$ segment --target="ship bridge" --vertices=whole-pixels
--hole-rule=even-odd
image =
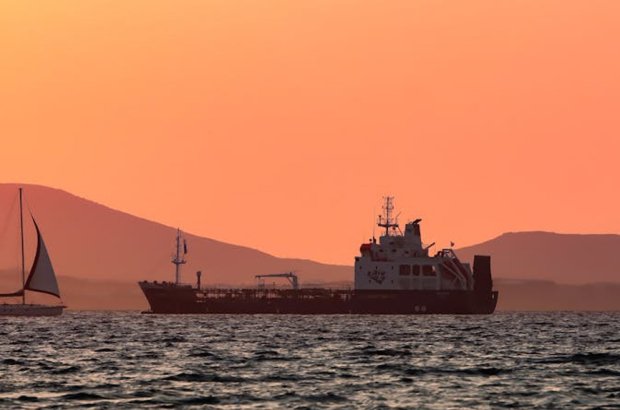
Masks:
[[[379,216],[377,225],[384,229],[378,241],[373,237],[369,243],[362,244],[359,255],[355,261],[355,290],[469,290],[473,288],[472,272],[468,264],[461,263],[451,249],[441,250],[431,257],[428,252],[435,244],[424,245],[422,241],[420,224],[422,220],[418,219],[406,223],[404,233],[400,230],[397,218],[393,216],[393,197],[384,197],[383,214]]]

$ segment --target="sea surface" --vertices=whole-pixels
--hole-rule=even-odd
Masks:
[[[486,316],[357,316],[200,315],[178,316],[141,315],[137,312],[67,312],[58,318],[0,318],[0,408],[193,408],[343,408],[435,408],[620,408],[620,313],[502,313]]]

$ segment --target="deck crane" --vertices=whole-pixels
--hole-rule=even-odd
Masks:
[[[287,278],[291,285],[294,290],[298,290],[299,288],[298,276],[295,273],[291,272],[287,272],[285,273],[267,274],[257,275],[256,274],[255,279],[259,280],[261,279],[273,277],[282,277]],[[264,282],[263,285],[264,287]]]

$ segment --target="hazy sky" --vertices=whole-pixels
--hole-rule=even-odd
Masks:
[[[383,194],[394,194],[403,221],[422,216],[425,240],[445,247],[451,240],[463,247],[515,229],[589,233],[620,232],[619,156],[620,148],[620,1],[521,0],[291,1],[90,1],[0,2],[0,178],[5,182],[28,182],[53,186],[131,213],[217,239],[250,246],[278,255],[310,258],[328,262],[351,263],[360,243],[372,234],[373,215],[379,213]]]

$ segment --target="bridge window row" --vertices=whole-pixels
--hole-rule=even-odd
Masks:
[[[411,276],[409,275],[418,276],[436,276],[435,269],[433,265],[400,265],[399,272],[400,276]]]

